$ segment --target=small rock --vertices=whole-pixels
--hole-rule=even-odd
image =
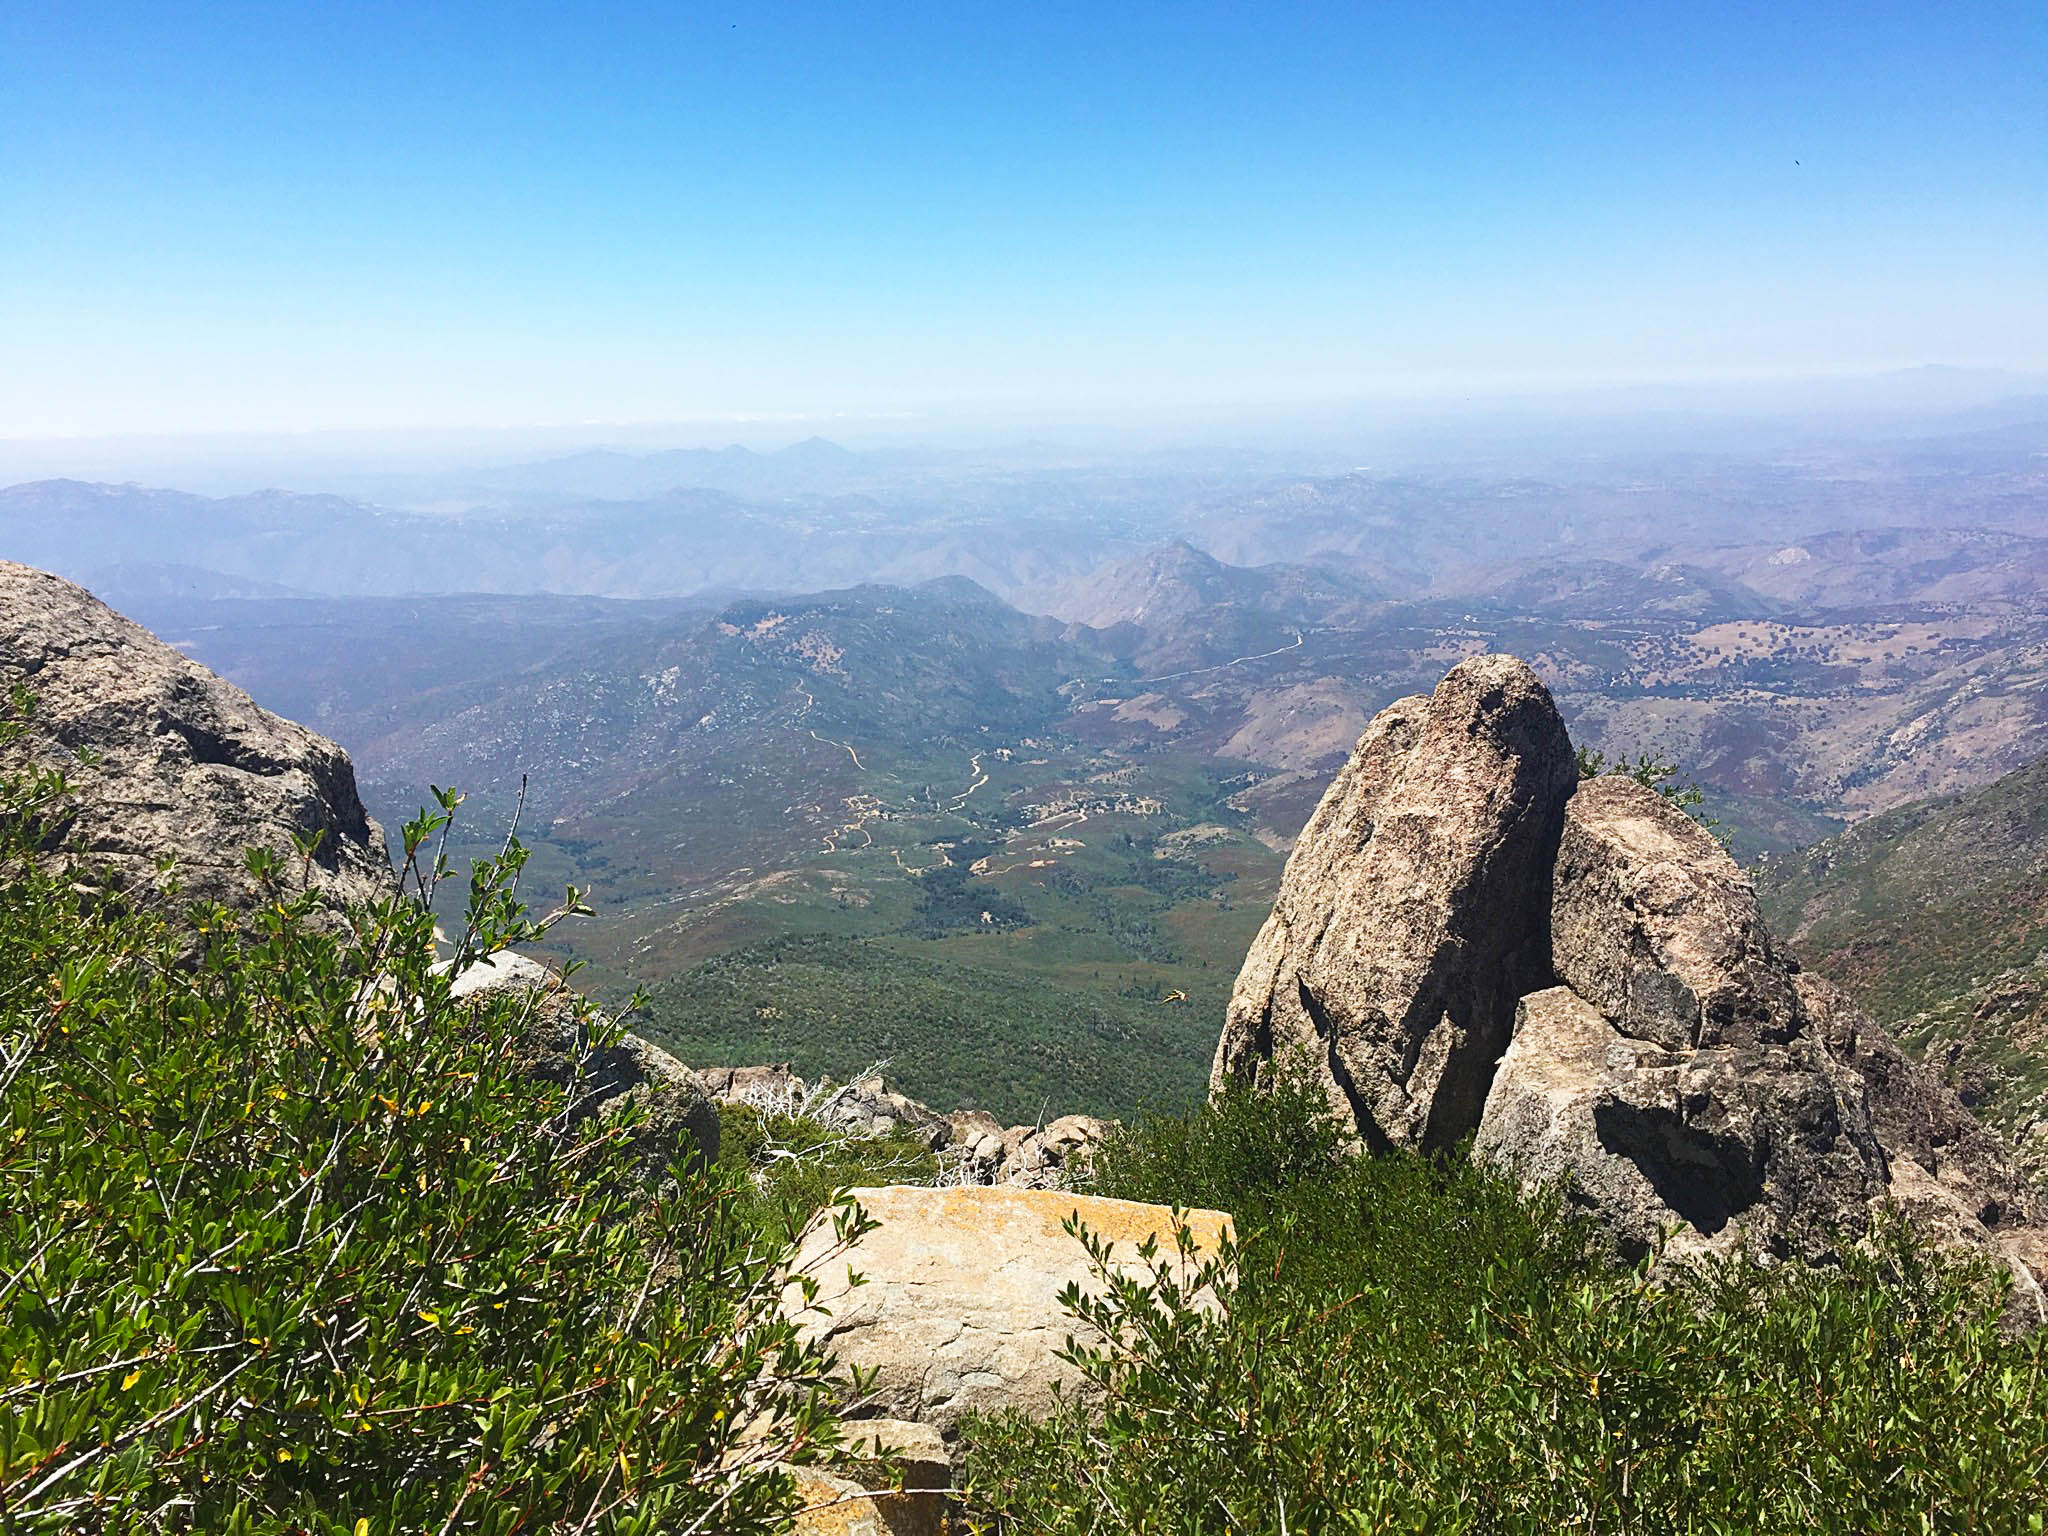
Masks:
[[[581,1001],[560,975],[530,958],[506,951],[466,968],[450,985],[454,1000],[510,992],[531,1000],[530,1022],[521,1049],[528,1071],[566,1087],[581,1074],[578,1100],[570,1107],[571,1125],[594,1116],[611,1116],[630,1104],[644,1107],[645,1116],[634,1137],[635,1159],[647,1177],[660,1177],[677,1157],[692,1152],[706,1162],[715,1161],[721,1132],[716,1108],[699,1077],[670,1054],[628,1032],[612,1047],[591,1052],[579,1016]]]

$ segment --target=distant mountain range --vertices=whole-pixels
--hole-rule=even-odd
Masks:
[[[456,483],[472,493],[502,492],[524,497],[625,500],[653,499],[679,489],[709,489],[745,497],[771,499],[794,494],[837,493],[851,489],[864,475],[864,458],[824,438],[815,436],[775,452],[759,453],[737,444],[721,449],[682,449],[640,454],[602,448],[466,474]]]
[[[1007,998],[1088,997],[1111,1032],[1153,1029],[1155,1008],[1220,1009],[1226,956],[1241,953],[1289,844],[1370,716],[1479,650],[1525,656],[1552,689],[1576,740],[1612,754],[1658,753],[1698,779],[1739,856],[1798,849],[1908,801],[1971,790],[2048,752],[2048,442],[1990,422],[1987,436],[1790,452],[1768,461],[1673,453],[1397,472],[1216,455],[1126,459],[859,454],[819,440],[779,452],[588,453],[526,463],[488,483],[417,482],[399,507],[276,490],[226,497],[58,480],[0,489],[0,552],[77,577],[271,706],[341,740],[380,819],[401,820],[439,783],[467,790],[457,856],[495,851],[525,781],[534,888],[582,885],[605,914],[572,942],[609,977],[660,982],[734,950],[822,932],[853,943],[836,986],[863,997],[876,944],[951,966],[1005,966]]]
[[[196,593],[208,591],[202,572],[216,580],[212,591],[268,589],[327,596],[390,596],[427,593],[545,593],[644,598],[749,590],[810,591],[868,580],[914,581],[958,573],[1012,592],[1055,585],[1091,569],[1103,545],[1073,537],[1043,519],[936,515],[921,507],[898,511],[855,497],[782,506],[743,501],[720,491],[682,488],[639,501],[589,501],[535,510],[476,509],[457,516],[395,511],[334,497],[269,491],[223,499],[167,490],[49,480],[0,489],[0,551],[120,598],[163,590],[165,567]]]
[[[1169,584],[1217,618],[1217,650],[1254,637],[1260,623],[1342,623],[1341,608],[1376,601],[1489,599],[1584,618],[1588,601],[1622,617],[1639,601],[1674,617],[1761,613],[1758,597],[1795,609],[1914,600],[1974,600],[2038,591],[2048,430],[2008,422],[1943,438],[1805,448],[1762,460],[1694,452],[1514,457],[1420,469],[1335,469],[1313,455],[1305,471],[1271,455],[855,452],[818,437],[766,454],[740,447],[637,453],[605,448],[481,469],[363,478],[354,497],[267,489],[228,497],[72,480],[35,481],[0,489],[0,552],[109,589],[162,587],[135,567],[184,567],[174,581],[202,593],[207,572],[245,591],[281,589],[333,597],[476,591],[670,599],[715,591],[799,592],[964,575],[1021,608],[1114,625],[1136,608],[1127,592]]]

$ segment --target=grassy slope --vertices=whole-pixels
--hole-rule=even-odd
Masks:
[[[1028,1121],[1080,1110],[1127,1115],[1142,1102],[1183,1104],[1201,1094],[1215,1023],[1190,1008],[1055,986],[1023,972],[935,960],[888,941],[796,935],[752,945],[703,963],[653,992],[648,1035],[690,1061],[707,1065],[793,1059],[801,1068],[844,1078],[886,1058],[893,1082],[935,1105],[986,1108],[1007,1121]]]

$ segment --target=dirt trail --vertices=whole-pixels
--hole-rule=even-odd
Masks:
[[[825,737],[812,728],[805,727],[810,737],[822,744],[839,747],[847,751],[856,769],[862,772],[867,771],[855,748],[847,742]],[[793,723],[800,726],[815,704],[815,697],[798,683],[797,690],[803,694],[805,702],[802,708],[797,714]]]
[[[959,810],[976,790],[989,782],[989,776],[982,768],[983,751],[974,751],[970,757],[970,782],[965,790],[953,798],[948,807],[951,810]]]
[[[1140,684],[1158,683],[1225,670],[1244,663],[1268,658],[1303,647],[1306,631],[1297,632],[1292,643],[1266,652],[1238,657],[1224,663],[1136,680]]]

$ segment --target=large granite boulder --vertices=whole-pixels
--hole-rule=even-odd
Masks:
[[[1506,1169],[1527,1184],[1560,1183],[1593,1215],[1626,1257],[1661,1248],[1672,1257],[1730,1251],[1745,1241],[1761,1251],[1820,1258],[1841,1235],[1858,1233],[1868,1224],[1869,1206],[1887,1187],[1884,1165],[1853,1073],[1839,1072],[1811,1042],[1773,1047],[1674,1049],[1626,1034],[1571,988],[1555,986],[1521,1000],[1514,1040],[1501,1063],[1473,1149],[1474,1158]]]
[[[1802,1014],[1789,969],[1773,950],[1752,883],[1709,831],[1650,789],[1626,776],[1610,775],[1583,781],[1569,800],[1551,888],[1552,963],[1558,979],[1597,1007],[1622,1033],[1676,1049],[1785,1043],[1801,1034]]]
[[[1541,684],[1511,657],[1463,662],[1428,699],[1402,699],[1374,720],[1303,834],[1231,1001],[1211,1080],[1263,1075],[1279,1057],[1301,1056],[1367,1143],[1444,1148],[1473,1131],[1473,1154],[1530,1184],[1561,1183],[1626,1254],[1734,1252],[1822,1258],[1896,1208],[1932,1239],[1996,1254],[2013,1267],[2016,1313],[2039,1320],[2048,1219],[2004,1148],[1941,1083],[1824,983],[1803,975],[1773,947],[1752,884],[1716,839],[1663,797],[1622,775],[1578,782],[1574,755]]]
[[[873,1388],[861,1411],[929,1424],[951,1439],[966,1413],[1016,1408],[1042,1414],[1052,1408],[1056,1383],[1071,1391],[1077,1378],[1056,1355],[1079,1326],[1057,1299],[1069,1284],[1096,1292],[1087,1251],[1062,1225],[1073,1215],[1109,1243],[1116,1268],[1140,1276],[1150,1273],[1137,1254],[1146,1239],[1157,1239],[1162,1256],[1174,1256],[1174,1213],[1165,1207],[1047,1190],[979,1187],[890,1187],[852,1192],[878,1225],[849,1250],[840,1252],[830,1220],[815,1222],[790,1263],[793,1271],[816,1279],[818,1293],[808,1306],[793,1283],[786,1304],[808,1335],[828,1343],[843,1363],[874,1374]],[[1222,1213],[1198,1210],[1181,1213],[1204,1253],[1215,1253],[1231,1219]]]
[[[0,690],[22,685],[35,697],[27,731],[5,751],[0,770],[31,764],[64,770],[74,789],[52,841],[80,847],[86,867],[140,893],[161,889],[161,860],[172,855],[180,899],[247,908],[259,894],[244,862],[245,849],[258,846],[282,854],[289,888],[303,880],[339,904],[391,895],[397,886],[382,832],[363,809],[348,756],[334,743],[256,706],[248,696],[68,581],[20,564],[0,560]],[[318,838],[310,861],[296,855],[294,838]]]
[[[587,1023],[588,1005],[556,971],[523,955],[505,951],[466,967],[450,983],[451,998],[458,1003],[510,996],[524,1005],[526,1023],[518,1045],[521,1067],[531,1075],[575,1091],[567,1109],[569,1125],[617,1117],[630,1105],[645,1113],[632,1138],[635,1161],[645,1178],[659,1179],[679,1157],[716,1161],[721,1127],[716,1106],[700,1077],[671,1054],[628,1032],[608,1047],[594,1048]]]
[[[1718,842],[1666,800],[1624,777],[1586,781],[1569,802],[1552,891],[1553,986],[1521,1000],[1513,1039],[1496,1072],[1472,1152],[1529,1183],[1562,1182],[1629,1255],[1660,1247],[1673,1257],[1746,1248],[1769,1255],[1821,1258],[1895,1205],[1935,1241],[1974,1246],[2012,1261],[2025,1306],[2037,1309],[2024,1184],[1992,1138],[1945,1089],[1824,984],[1798,974],[1774,950],[1750,882]]]
[[[1212,1086],[1234,1075],[1255,1077],[1277,1058],[1304,1058],[1367,1144],[1449,1148],[1478,1126],[1495,1063],[1508,1045],[1518,998],[1550,982],[1549,888],[1567,800],[1578,778],[1574,752],[1549,692],[1526,665],[1508,656],[1481,656],[1457,665],[1430,696],[1401,699],[1374,718],[1296,844],[1273,913],[1252,947],[1232,997],[1212,1073]]]
[[[1512,1168],[1531,1182],[1567,1175],[1626,1251],[1646,1251],[1668,1230],[1675,1251],[1731,1246],[1743,1237],[1777,1252],[1823,1253],[1841,1232],[1859,1230],[1888,1180],[1857,1075],[1840,1069],[1810,1029],[1789,971],[1773,952],[1750,882],[1711,835],[1653,791],[1623,776],[1582,783],[1569,802],[1551,893],[1553,969],[1561,985],[1522,1000],[1512,1044],[1499,1065],[1473,1151],[1480,1159]]]

